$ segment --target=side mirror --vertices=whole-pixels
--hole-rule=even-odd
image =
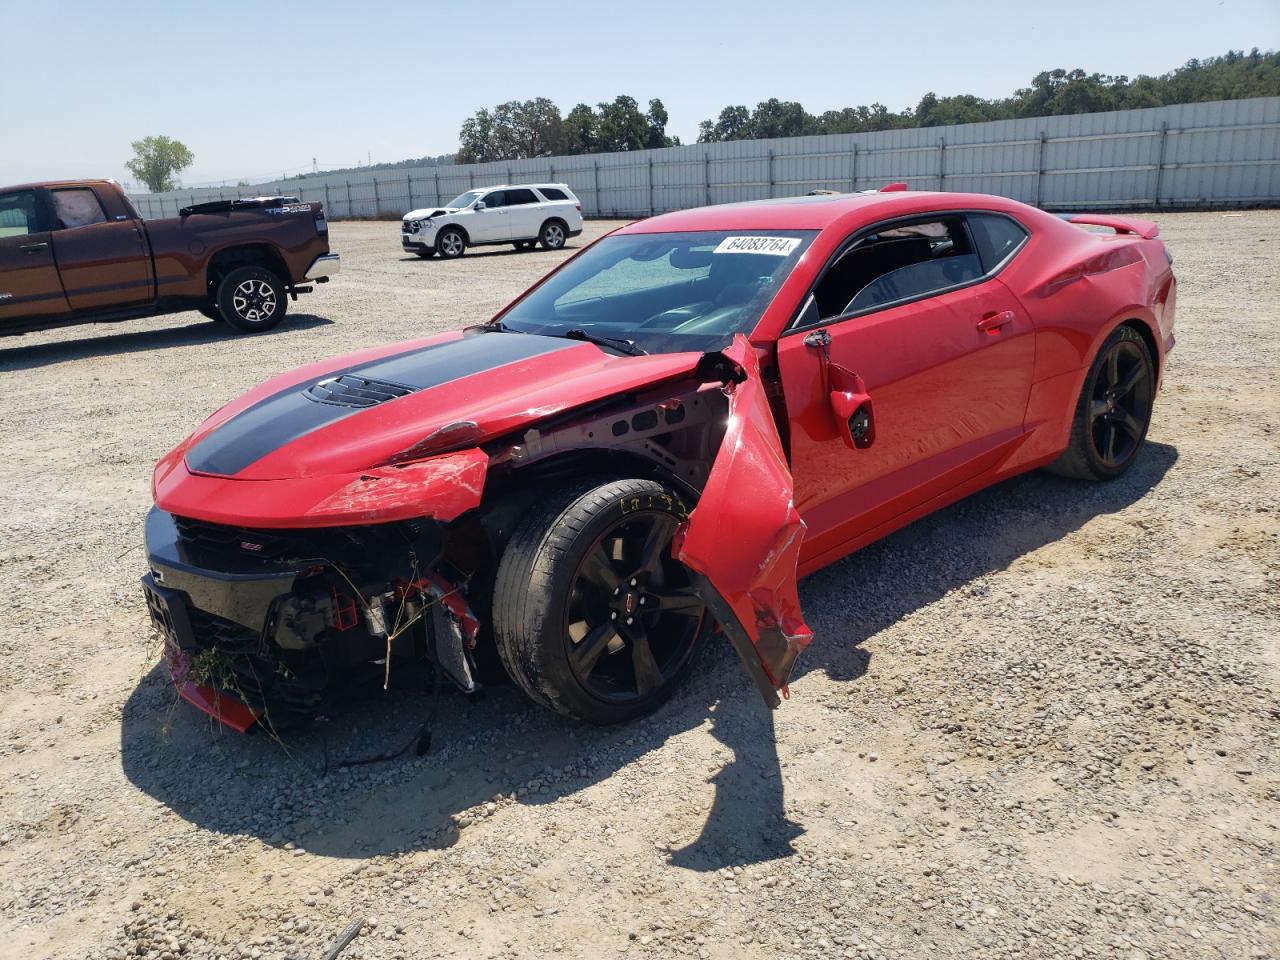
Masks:
[[[846,446],[853,450],[864,449],[872,445],[875,437],[872,403],[869,394],[844,391],[831,391],[830,396],[830,404],[836,421],[837,427]]]
[[[474,205],[474,209],[477,211],[481,211],[487,208],[487,204],[482,200],[477,200]]]

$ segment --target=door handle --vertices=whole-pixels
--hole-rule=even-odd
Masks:
[[[978,331],[992,333],[1014,321],[1015,315],[1010,309],[1004,311],[987,313],[977,322],[976,327]]]
[[[48,249],[48,242],[39,242],[20,246],[19,249],[29,254]]]

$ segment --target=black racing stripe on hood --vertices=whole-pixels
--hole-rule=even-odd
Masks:
[[[263,400],[220,425],[187,452],[185,460],[192,471],[231,477],[269,454],[311,432],[366,410],[310,400],[305,394],[316,382],[348,374],[399,384],[417,392],[495,368],[559,350],[582,346],[578,341],[527,334],[484,333],[418,349],[327,374],[315,380],[304,381]]]

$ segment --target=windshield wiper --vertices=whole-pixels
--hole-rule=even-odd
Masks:
[[[485,329],[499,332],[524,334],[526,331],[517,329],[509,326],[499,319],[482,325]]]
[[[565,338],[580,340],[601,346],[615,349],[632,356],[647,355],[647,351],[638,346],[634,341],[630,340],[606,337],[592,334],[581,328],[577,328],[568,331],[561,335]]]

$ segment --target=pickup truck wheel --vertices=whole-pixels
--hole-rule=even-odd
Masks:
[[[518,526],[504,551],[494,586],[493,625],[497,648],[506,670],[533,701],[570,717],[598,724],[618,723],[648,713],[667,699],[688,672],[694,653],[709,631],[712,621],[701,599],[693,592],[690,571],[672,556],[672,540],[687,512],[679,494],[660,483],[641,479],[612,480],[591,477],[554,489]]]
[[[454,259],[463,255],[466,247],[466,241],[461,231],[455,228],[447,228],[439,233],[436,238],[436,249],[442,259]]]
[[[287,309],[287,289],[279,276],[269,270],[256,266],[244,266],[231,271],[219,282],[216,300],[219,311],[229,324],[239,330],[248,333],[265,331],[274,327],[282,320]]]
[[[543,224],[539,236],[539,241],[545,250],[558,250],[564,247],[567,239],[567,231],[565,225],[560,220],[550,220]]]

